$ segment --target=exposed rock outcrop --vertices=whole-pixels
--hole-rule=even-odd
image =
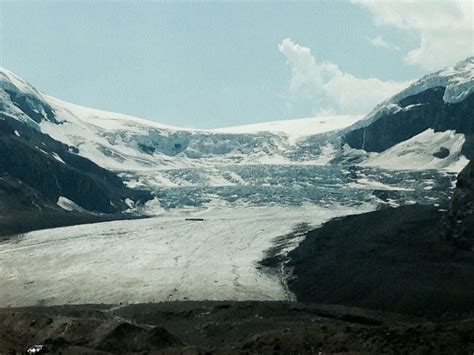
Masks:
[[[442,218],[445,212],[436,207],[430,206],[412,205],[383,210],[331,220],[319,228],[307,233],[306,238],[298,247],[289,253],[288,271],[293,271],[293,277],[289,281],[289,288],[295,294],[298,301],[307,302],[348,305],[358,307],[435,318],[442,317],[471,316],[474,305],[474,253],[463,250],[456,250],[443,240]]]
[[[471,161],[458,176],[457,185],[452,199],[451,206],[449,210],[447,218],[446,237],[454,245],[463,249],[472,250],[474,249],[474,163]]]
[[[346,134],[343,141],[351,147],[369,152],[381,152],[401,142],[405,141],[430,128],[437,132],[443,132],[447,130],[454,130],[458,133],[465,134],[467,142],[471,140],[474,134],[474,118],[473,114],[474,102],[474,94],[470,95],[462,101],[457,103],[446,103],[443,99],[445,87],[438,87],[428,89],[420,93],[402,99],[397,104],[376,120],[367,126],[356,129]],[[474,156],[474,150],[469,143],[463,147],[463,152],[468,158]]]
[[[55,205],[61,196],[67,198],[86,210],[104,213],[114,213],[122,211],[129,207],[123,202],[127,198],[138,200],[147,198],[148,194],[141,191],[132,190],[124,186],[120,178],[116,174],[100,167],[91,161],[73,153],[69,147],[36,130],[30,126],[0,114],[0,165],[4,202],[8,194],[11,201],[23,201],[40,209],[45,205]]]

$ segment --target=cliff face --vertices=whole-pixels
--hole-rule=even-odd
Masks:
[[[458,176],[457,186],[453,195],[450,209],[448,213],[446,232],[446,238],[455,245],[463,249],[474,250],[474,163],[471,161]]]
[[[369,125],[350,132],[344,137],[344,141],[353,148],[362,149],[368,152],[381,152],[422,132],[430,128],[437,132],[442,132],[448,130],[454,130],[458,133],[464,133],[469,143],[474,133],[474,120],[472,114],[474,106],[474,95],[470,95],[461,102],[453,103],[448,103],[443,100],[445,92],[445,87],[435,87],[405,98],[397,102],[397,108],[392,112],[387,112]],[[470,158],[474,153],[470,143],[463,147],[463,153]]]
[[[380,153],[418,136],[424,132],[440,133],[450,131],[463,136],[464,142],[460,153],[469,159],[474,159],[474,57],[469,57],[453,66],[425,76],[413,83],[407,88],[376,106],[373,111],[346,131],[342,137],[342,143],[350,147],[370,153]],[[433,152],[433,158],[442,159],[450,154],[445,147],[440,146],[440,151]]]

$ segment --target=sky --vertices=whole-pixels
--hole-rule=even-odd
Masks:
[[[247,1],[180,2],[136,1],[16,1],[0,0],[0,65],[14,72],[43,92],[72,103],[136,116],[179,127],[214,128],[327,114],[365,114],[378,103],[396,93],[423,75],[453,64],[474,54],[473,2],[469,0],[422,0],[372,1],[368,0],[287,2]]]

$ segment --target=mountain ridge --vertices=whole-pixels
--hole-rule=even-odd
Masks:
[[[451,67],[423,77],[398,94],[380,104],[362,120],[360,116],[319,117],[206,130],[172,127],[127,115],[120,114],[74,105],[41,93],[25,81],[7,70],[0,78],[0,91],[8,95],[2,99],[4,113],[27,120],[25,111],[34,113],[28,122],[53,138],[78,149],[77,153],[106,168],[118,171],[125,170],[142,170],[197,166],[213,164],[257,163],[270,164],[305,162],[315,164],[327,164],[332,160],[341,162],[348,161],[341,147],[346,143],[353,149],[379,153],[428,129],[442,132],[448,129],[471,135],[472,125],[466,128],[461,124],[451,124],[442,118],[451,114],[453,108],[462,107],[455,112],[461,117],[471,108],[472,90],[474,79],[474,58],[470,57]],[[431,112],[438,113],[441,118],[426,120]],[[405,129],[401,126],[417,125],[416,129]],[[472,155],[471,151],[464,147],[462,154]],[[393,116],[400,122],[399,126],[393,126]],[[467,137],[466,147],[471,147],[471,138]],[[420,100],[430,100],[430,105],[421,104]],[[18,90],[16,95],[11,94],[14,87]],[[374,138],[384,143],[372,143]],[[23,94],[27,97],[18,103]],[[445,108],[448,112],[437,112]],[[421,124],[419,116],[424,117]]]
[[[67,199],[79,208],[102,213],[115,213],[133,208],[154,197],[156,203],[167,207],[181,204],[173,201],[163,201],[163,188],[170,198],[182,198],[170,189],[193,186],[203,189],[195,193],[197,200],[216,199],[216,193],[206,188],[260,184],[279,179],[255,177],[251,174],[269,174],[280,166],[299,171],[299,166],[333,166],[344,171],[369,167],[396,170],[433,170],[458,173],[465,166],[474,153],[474,121],[470,115],[474,102],[474,58],[471,57],[447,69],[425,76],[400,93],[382,103],[363,119],[359,116],[328,116],[208,130],[176,128],[134,117],[70,104],[42,93],[24,80],[6,69],[0,69],[0,126],[5,127],[0,150],[4,157],[4,171],[42,194],[48,205],[66,206],[58,199]],[[57,179],[64,171],[73,171],[92,193],[81,194],[82,187],[67,187],[69,179]],[[382,180],[371,182],[362,174],[350,187],[388,188]],[[41,166],[38,179],[32,175],[32,166]],[[232,202],[236,200],[230,191],[225,193]],[[22,163],[23,155],[29,158],[30,165]],[[149,193],[138,192],[136,188],[147,189]],[[29,136],[33,137],[32,142],[24,139]],[[256,166],[273,168],[255,169]]]

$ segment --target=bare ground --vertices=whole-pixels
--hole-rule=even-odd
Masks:
[[[367,354],[396,353],[423,354],[444,353],[459,354],[472,353],[474,349],[474,319],[440,323],[426,322],[422,320],[399,315],[338,306],[325,306],[286,302],[171,302],[167,303],[128,305],[124,306],[96,305],[16,308],[0,309],[0,354],[21,353],[34,344],[47,344],[54,353],[75,354],[135,353],[146,354],[287,354],[336,353]]]

